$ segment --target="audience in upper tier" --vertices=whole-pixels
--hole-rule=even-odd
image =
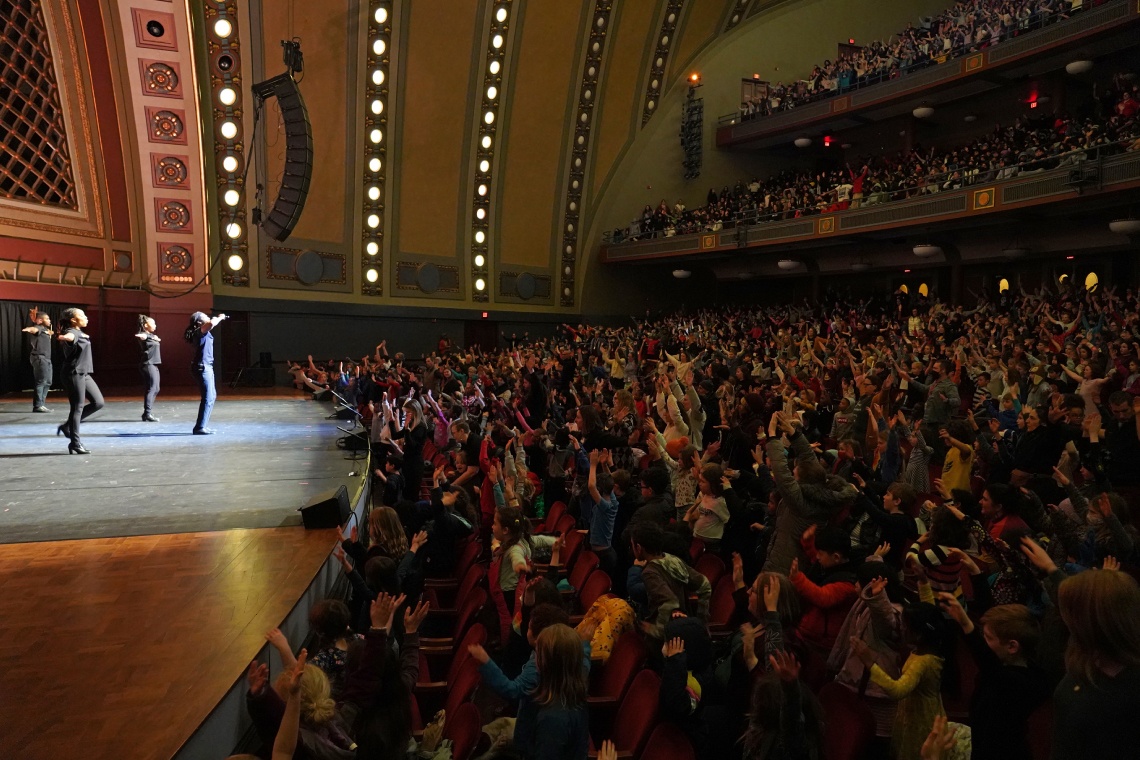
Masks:
[[[263,667],[251,666],[248,705],[266,750],[276,758],[521,758],[583,760],[595,746],[599,757],[784,759],[1053,758],[1072,760],[1132,757],[1140,743],[1140,590],[1137,585],[1140,491],[1140,308],[1136,292],[1062,287],[1006,291],[969,309],[903,293],[861,301],[829,294],[821,303],[666,315],[624,327],[564,326],[557,337],[491,349],[448,349],[413,363],[381,346],[339,374],[342,389],[372,427],[375,506],[362,535],[354,531],[336,551],[352,593],[314,606],[307,642],[267,634],[287,666],[272,686]],[[333,384],[332,364],[313,366]]]
[[[990,134],[969,144],[940,149],[919,147],[891,156],[864,158],[842,168],[819,171],[788,170],[766,180],[739,181],[732,188],[710,189],[705,206],[687,209],[680,201],[671,208],[663,198],[656,208],[646,204],[639,218],[612,233],[613,242],[642,238],[679,235],[718,230],[741,223],[768,222],[843,211],[943,192],[1076,164],[1089,159],[1140,149],[1140,120],[1136,119],[1140,100],[1140,82],[1118,74],[1109,86],[1097,91],[1089,114],[1079,117],[1063,113],[1033,115],[1016,119],[1012,125],[996,127]]]
[[[853,49],[841,50],[834,61],[828,60],[814,67],[805,79],[788,85],[778,82],[768,90],[767,97],[756,97],[741,104],[741,113],[745,119],[755,118],[790,109],[803,104],[883,81],[896,79],[908,73],[999,44],[1004,41],[1068,18],[1086,8],[1101,5],[1104,0],[975,0],[971,2],[960,2],[935,16],[922,18],[917,26],[908,22],[906,28],[888,39]]]

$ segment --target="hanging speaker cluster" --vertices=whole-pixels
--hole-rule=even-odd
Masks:
[[[262,221],[262,229],[272,240],[283,241],[287,239],[296,225],[303,210],[310,185],[313,162],[313,145],[311,127],[303,99],[291,72],[287,72],[253,86],[252,91],[260,101],[276,98],[284,125],[286,140],[285,165],[277,196],[271,209]]]

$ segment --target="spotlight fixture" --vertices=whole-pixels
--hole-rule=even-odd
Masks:
[[[1065,65],[1065,70],[1068,74],[1076,76],[1088,73],[1094,66],[1093,62],[1089,60],[1075,60]]]
[[[912,110],[912,115],[918,119],[928,119],[934,115],[934,108],[928,105],[922,105]]]
[[[802,262],[792,259],[782,259],[777,262],[778,268],[784,271],[791,271],[796,270],[802,267]]]
[[[1127,235],[1135,235],[1140,234],[1140,219],[1130,218],[1112,220],[1109,224],[1109,228],[1113,233]]]
[[[690,278],[692,273],[690,270],[682,269],[675,269],[672,273],[673,277],[677,279],[686,279]]]
[[[795,147],[803,149],[809,147],[812,142],[810,138],[806,137],[799,137],[794,140]]]
[[[933,244],[916,244],[912,250],[914,255],[921,258],[925,258],[941,254],[943,251],[941,247]]]

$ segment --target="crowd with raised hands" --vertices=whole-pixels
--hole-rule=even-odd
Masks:
[[[841,49],[836,58],[814,66],[805,80],[787,85],[778,82],[763,96],[755,97],[741,104],[743,118],[758,118],[880,82],[896,79],[914,71],[990,47],[1023,34],[1069,18],[1087,8],[1102,4],[1102,0],[975,0],[971,2],[959,2],[937,15],[923,18],[916,26],[912,23],[885,41],[876,41],[868,45]]]
[[[738,181],[733,187],[711,188],[704,206],[689,209],[679,201],[671,207],[664,199],[655,207],[647,205],[630,226],[613,232],[613,241],[670,236],[717,230],[738,224],[778,221],[888,203],[1041,172],[1140,148],[1140,86],[1132,76],[1118,75],[1104,87],[1096,88],[1088,107],[1081,116],[1057,112],[1017,118],[1012,124],[996,126],[990,134],[962,145],[933,148],[916,147],[898,154],[863,158],[850,165],[820,171],[788,170],[766,180]]]
[[[352,592],[314,606],[307,643],[268,633],[288,669],[272,688],[259,667],[250,669],[249,711],[274,758],[525,758],[581,760],[589,755],[653,758],[1124,758],[1140,747],[1140,726],[1130,713],[1140,694],[1140,597],[1135,513],[1140,507],[1140,307],[1135,288],[1073,288],[1060,285],[977,294],[971,308],[899,292],[859,300],[831,292],[818,303],[730,307],[650,317],[625,326],[563,325],[557,337],[478,349],[449,348],[411,363],[381,347],[350,380],[351,394],[372,427],[375,504],[362,530],[349,533],[336,553]]]

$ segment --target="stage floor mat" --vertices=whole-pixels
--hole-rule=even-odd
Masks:
[[[198,402],[186,400],[163,401],[161,395],[155,411],[160,423],[141,422],[141,401],[109,401],[104,409],[83,424],[82,439],[90,455],[68,455],[66,438],[56,436],[56,427],[66,419],[66,399],[52,399],[52,414],[32,414],[23,403],[0,403],[0,543],[144,535],[289,526],[301,523],[298,508],[343,484],[353,497],[365,459],[354,461],[335,442],[345,435],[336,428],[350,423],[325,419],[332,407],[305,398],[219,399],[210,422],[216,436],[193,436]]]

